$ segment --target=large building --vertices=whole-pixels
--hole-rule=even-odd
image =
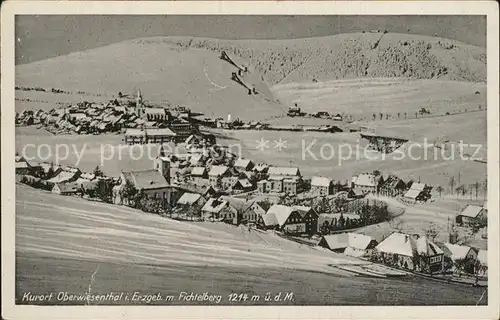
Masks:
[[[295,195],[301,191],[302,187],[302,180],[300,172],[297,167],[270,167],[267,169],[268,179],[263,181],[259,181],[258,186],[258,191],[261,193],[284,193],[290,195]]]
[[[170,177],[170,172],[169,161],[168,161],[162,157],[157,157],[153,163],[153,169],[149,170],[122,172],[120,176],[121,185],[114,187],[114,203],[118,203],[122,204],[127,202],[130,200],[122,198],[123,191],[126,187],[127,183],[131,183],[137,191],[148,197],[152,197],[161,199],[166,203],[172,203],[172,189],[169,183]]]
[[[377,176],[373,174],[369,173],[363,173],[352,177],[351,184],[351,188],[355,190],[358,193],[364,194],[371,193],[377,193],[379,189],[379,185],[381,181],[381,176]]]
[[[170,142],[175,140],[176,134],[171,130],[167,128],[150,128],[138,129],[130,128],[126,130],[124,137],[124,143],[129,145],[134,144],[141,144],[152,143],[161,144]]]
[[[438,272],[442,270],[444,251],[426,237],[421,237],[417,235],[411,235],[395,232],[378,244],[375,250],[381,255],[382,262],[393,264],[406,269],[423,272]]]

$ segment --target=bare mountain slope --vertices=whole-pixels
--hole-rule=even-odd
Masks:
[[[226,50],[248,61],[273,84],[284,82],[299,82],[303,81],[366,77],[404,77],[420,79],[436,78],[463,81],[481,82],[486,80],[486,49],[447,39],[417,35],[384,33],[353,33],[333,36],[288,40],[246,40],[238,41],[195,38],[153,38],[140,40],[136,42],[147,44],[162,42],[171,43],[183,48],[202,48],[212,50]]]

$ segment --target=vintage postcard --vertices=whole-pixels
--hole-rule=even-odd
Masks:
[[[371,318],[499,319],[499,203],[498,4],[492,1],[428,2],[195,2],[14,2],[1,5],[2,254],[2,316],[7,319],[55,318],[290,319]]]

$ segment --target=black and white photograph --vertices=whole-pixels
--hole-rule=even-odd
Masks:
[[[425,10],[398,14],[362,12],[310,14],[286,11],[287,3],[282,1],[271,14],[230,11],[199,14],[195,2],[173,11],[112,13],[109,8],[134,5],[116,2],[102,12],[27,10],[2,7],[2,146],[2,180],[2,229],[9,228],[12,239],[2,241],[2,261],[6,255],[12,263],[12,309],[39,305],[44,313],[57,306],[252,306],[256,307],[305,306],[351,307],[356,306],[472,306],[491,311],[482,318],[498,316],[498,225],[498,3],[479,2],[475,12],[425,14]],[[8,33],[6,15],[13,22]],[[491,19],[496,19],[496,30],[491,30]],[[75,317],[87,316],[80,308]]]

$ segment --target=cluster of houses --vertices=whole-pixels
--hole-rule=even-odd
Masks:
[[[346,233],[326,235],[319,240],[318,245],[338,253],[342,253],[349,256],[365,258],[395,267],[412,271],[430,273],[440,273],[446,271],[450,271],[454,273],[475,274],[482,276],[487,276],[487,250],[481,250],[462,245],[447,243],[435,243],[427,237],[416,234],[407,234],[399,232],[395,232],[379,242],[370,236],[356,233]]]
[[[429,200],[434,196],[433,192],[435,191],[432,186],[420,182],[410,181],[406,182],[394,175],[389,175],[385,176],[377,172],[372,173],[361,173],[353,176],[351,180],[351,189],[349,192],[349,197],[354,198],[358,198],[370,193],[391,197],[397,197],[404,202],[408,203],[425,202]]]
[[[82,172],[80,169],[72,166],[64,166],[51,163],[43,162],[35,164],[29,162],[22,156],[16,155],[15,158],[16,181],[24,182],[31,185],[36,185],[44,189],[52,191],[54,193],[62,195],[73,195],[80,194],[82,191],[95,188],[100,180],[117,180],[112,178],[101,176],[97,176],[93,173]]]
[[[37,125],[57,134],[98,134],[125,131],[124,138],[124,143],[161,143],[169,141],[182,141],[194,133],[199,133],[197,124],[191,119],[192,113],[187,107],[170,108],[149,106],[143,100],[140,90],[134,100],[119,94],[118,98],[102,103],[81,102],[70,106],[53,109],[49,111],[37,110],[26,110],[21,113],[16,113],[15,120],[16,124],[25,125]]]
[[[354,200],[359,195],[378,193],[393,197],[400,196],[415,200],[430,192],[428,186],[415,182],[408,184],[393,175],[386,176],[376,173],[361,173],[351,178],[351,185],[335,182],[325,177],[314,177],[309,180],[303,178],[298,167],[274,167],[263,163],[255,164],[249,159],[238,159],[224,148],[208,147],[201,143],[202,139],[193,136],[188,139],[186,144],[187,154],[167,154],[162,148],[151,169],[136,171],[123,171],[119,178],[100,177],[92,173],[85,173],[74,167],[42,163],[33,165],[20,156],[15,156],[16,177],[30,184],[40,183],[48,190],[61,195],[74,195],[95,187],[99,180],[107,179],[112,181],[112,203],[129,205],[124,189],[130,184],[145,197],[159,199],[164,206],[168,206],[178,213],[186,215],[186,212],[200,220],[252,225],[265,230],[276,230],[292,236],[312,236],[320,233],[319,219],[320,213],[310,206],[272,203],[265,209],[253,194],[295,195],[305,191],[317,197],[327,197],[347,187]],[[429,272],[439,272],[443,270],[446,261],[474,260],[468,263],[455,264],[456,268],[477,274],[487,270],[486,251],[448,243],[436,244],[424,236],[409,235],[396,232],[379,242],[368,236],[354,233],[330,234],[321,237],[318,245],[334,251],[357,257],[369,257],[383,263],[414,271]],[[486,207],[468,205],[456,219],[465,226],[487,215]]]

